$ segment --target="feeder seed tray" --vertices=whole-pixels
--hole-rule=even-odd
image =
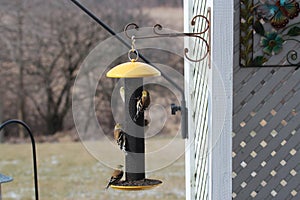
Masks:
[[[111,188],[121,190],[144,190],[151,189],[163,183],[161,182],[163,181],[151,179],[142,179],[144,180],[130,181],[121,181],[118,183],[114,185],[111,185]]]

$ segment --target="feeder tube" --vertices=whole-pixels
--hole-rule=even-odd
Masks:
[[[143,88],[143,78],[124,78],[125,102],[125,128],[127,143],[127,153],[125,156],[125,163],[126,181],[132,181],[141,180],[145,178],[145,151],[144,130],[144,114],[140,114],[136,121],[133,120],[136,114],[137,110],[136,105],[139,97],[141,96]]]

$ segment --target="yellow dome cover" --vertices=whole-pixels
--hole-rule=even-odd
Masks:
[[[159,76],[161,75],[160,71],[149,65],[148,64],[139,62],[132,61],[130,62],[123,63],[119,65],[118,65],[110,70],[106,75],[111,78],[137,78],[148,77]]]

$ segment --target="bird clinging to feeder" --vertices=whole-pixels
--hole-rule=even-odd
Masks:
[[[126,135],[124,131],[123,132],[121,124],[117,123],[114,128],[114,138],[116,141],[121,150],[125,152],[126,150]]]
[[[115,184],[119,182],[122,178],[124,173],[122,169],[123,167],[122,165],[118,165],[117,167],[118,168],[114,170],[109,182],[106,187],[105,189],[107,189],[113,184]]]
[[[140,114],[144,112],[150,104],[150,95],[148,91],[143,89],[142,94],[138,101],[137,100],[137,104],[136,106],[137,110],[136,114],[134,118],[134,121],[136,121]]]

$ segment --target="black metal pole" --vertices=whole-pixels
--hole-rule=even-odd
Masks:
[[[20,120],[12,119],[13,120],[9,120],[0,125],[0,132],[6,125],[13,124],[19,124],[23,126],[27,131],[29,134],[31,140],[32,148],[33,167],[34,172],[34,176],[35,194],[35,199],[38,200],[39,200],[38,183],[37,163],[36,150],[36,149],[34,137],[31,131],[31,130],[27,124]]]
[[[144,114],[140,114],[136,121],[133,120],[135,116],[137,111],[136,106],[138,99],[141,96],[143,88],[143,78],[124,78],[125,100],[125,128],[127,143],[127,153],[125,156],[125,167],[126,167],[125,171],[126,181],[132,181],[141,180],[145,178],[145,151],[144,128]]]

